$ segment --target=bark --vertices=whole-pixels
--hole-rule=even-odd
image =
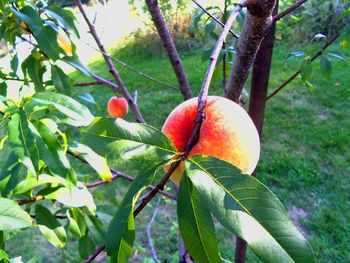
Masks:
[[[273,23],[270,29],[262,42],[254,62],[252,74],[252,80],[250,92],[249,114],[253,121],[261,138],[263,125],[265,108],[268,86],[272,57],[274,43],[275,27],[275,23]],[[278,0],[275,7],[273,13],[276,14],[278,9]]]
[[[154,23],[168,55],[170,61],[175,73],[180,86],[180,90],[185,100],[190,99],[192,95],[189,83],[178,53],[173,40],[170,32],[163,16],[159,7],[157,0],[146,0],[146,2]]]
[[[246,5],[248,11],[246,17],[243,30],[237,42],[236,54],[233,65],[227,85],[225,87],[225,96],[233,101],[238,102],[242,91],[253,63],[262,40],[270,27],[273,20],[272,15],[272,11],[275,5],[276,0],[249,0]]]
[[[258,131],[260,138],[262,137],[262,130],[263,126],[265,109],[268,86],[269,77],[271,65],[274,41],[275,29],[275,23],[274,21],[267,33],[261,44],[255,59],[253,67],[251,88],[250,93],[249,110],[248,112],[254,123]],[[245,256],[247,244],[243,239],[237,237],[236,246],[235,263],[243,263],[245,260]],[[277,14],[278,8],[278,0],[273,11],[273,15]],[[256,176],[255,171],[252,176]]]
[[[236,241],[235,258],[235,263],[244,263],[245,261],[245,257],[247,245],[246,241],[238,237],[237,237]]]

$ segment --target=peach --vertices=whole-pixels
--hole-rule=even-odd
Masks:
[[[114,96],[110,98],[108,102],[108,112],[111,117],[118,118],[122,118],[126,116],[128,112],[128,107],[129,107],[126,99],[124,98],[119,98],[116,96]]]
[[[240,106],[232,101],[222,97],[214,96],[208,96],[205,111],[205,119],[202,124],[199,140],[189,153],[189,157],[198,154],[217,157],[234,165],[240,169],[244,174],[251,174],[254,170],[258,162],[260,151],[260,142],[258,133],[253,122],[245,110]],[[198,98],[193,98],[182,103],[175,108],[168,117],[165,122],[162,129],[163,133],[173,142],[178,151],[182,151],[185,146],[192,131],[197,111]],[[183,172],[186,166],[182,162],[174,172],[171,178],[178,185]],[[166,170],[170,167],[165,167]]]

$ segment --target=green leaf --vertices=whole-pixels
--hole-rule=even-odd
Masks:
[[[201,201],[201,196],[193,186],[192,182],[187,176],[183,176],[181,180],[177,204],[177,208],[179,227],[185,244],[190,254],[196,262],[222,262],[219,253],[213,220],[210,211],[205,203]]]
[[[325,56],[321,56],[320,61],[320,66],[321,74],[327,79],[331,79],[332,71],[332,63],[330,59],[329,59],[327,55],[323,55]]]
[[[18,57],[16,53],[15,56],[14,55],[10,63],[10,64],[12,71],[10,74],[11,76],[15,77],[17,76],[18,62],[19,64],[18,59]]]
[[[5,249],[4,232],[5,231],[0,231],[0,250],[3,249]]]
[[[30,130],[28,121],[27,116],[23,109],[19,109],[19,112],[13,115],[8,125],[9,131],[9,142],[13,151],[15,152],[18,157],[22,162],[29,170],[32,174],[36,175],[36,172],[38,168],[39,162],[39,155],[38,150],[36,146],[36,142],[31,130]]]
[[[6,96],[7,88],[7,83],[5,82],[1,82],[0,85],[0,96]]]
[[[133,244],[135,237],[135,227],[133,214],[134,206],[139,196],[143,189],[146,185],[150,184],[153,178],[156,168],[149,168],[145,171],[142,171],[140,175],[137,176],[129,188],[124,198],[112,220],[110,223],[108,230],[108,233],[114,233],[107,236],[106,247],[107,254],[112,257],[112,262],[116,262],[121,263],[127,262],[128,257],[131,255],[132,251]]]
[[[104,223],[95,215],[88,215],[88,217],[94,227],[99,235],[97,238],[99,239],[99,243],[101,243],[105,242],[107,234],[105,229],[104,227]]]
[[[4,250],[0,249],[0,260],[9,260],[9,256],[8,255]]]
[[[237,168],[230,164],[213,157],[195,156],[189,159],[190,166],[187,172],[194,186],[201,195],[204,202],[221,224],[228,229],[247,241],[249,246],[259,259],[265,262],[280,262],[311,263],[315,261],[311,247],[304,237],[300,234],[288,216],[283,206],[276,196],[265,186],[254,177],[242,174]]]
[[[75,154],[77,154],[85,159],[92,168],[98,173],[102,180],[108,181],[112,181],[112,174],[108,165],[107,164],[107,159],[103,157],[94,152],[92,149],[85,145],[77,142],[76,143],[75,141],[73,145],[69,147]]]
[[[8,135],[4,135],[0,140],[0,152],[3,148],[5,143],[8,138]]]
[[[51,66],[51,72],[52,80],[57,91],[60,93],[67,95],[71,95],[71,91],[72,83],[71,79],[64,73],[64,71],[57,66],[56,65],[52,65],[54,66]]]
[[[212,53],[213,49],[213,47],[209,47],[211,48],[206,48],[202,53],[201,59],[202,63],[204,61],[210,60],[209,59]]]
[[[61,59],[82,73],[89,77],[93,76],[89,68],[82,63],[77,56],[66,56]]]
[[[19,180],[18,175],[19,170],[21,166],[18,160],[18,157],[12,152],[11,152],[6,162],[3,166],[0,173],[0,196],[5,197],[9,194],[12,189],[16,186]]]
[[[59,188],[58,190],[52,193],[45,196],[46,199],[54,199],[63,204],[69,207],[81,207],[86,206],[93,214],[96,209],[96,206],[94,202],[93,198],[91,194],[86,187],[81,184],[78,184],[78,187],[72,186]]]
[[[43,24],[40,18],[40,17],[34,8],[28,5],[27,5],[24,7],[19,11],[18,12],[15,8],[11,8],[11,9],[13,12],[20,20],[25,22],[31,31],[32,32],[39,32]]]
[[[45,174],[41,174],[37,177],[31,177],[21,181],[20,183],[16,185],[15,189],[14,189],[12,194],[21,194],[33,189],[41,185],[50,183],[51,184],[60,184],[59,179],[58,181],[55,177]]]
[[[6,230],[10,230],[24,228],[32,226],[32,222],[31,218],[28,213],[23,210],[17,203],[9,199],[3,198],[0,197],[0,231]]]
[[[82,135],[85,142],[91,142],[95,140],[100,141],[99,139],[103,139],[104,143],[112,143],[118,140],[128,141],[154,147],[158,149],[172,154],[177,152],[175,147],[172,143],[162,132],[151,126],[144,124],[134,123],[130,123],[123,120],[119,118],[118,119],[106,118],[95,118],[94,122],[89,126],[81,130]]]
[[[36,93],[32,98],[33,101],[41,105],[50,106],[55,108],[62,113],[68,117],[64,122],[74,126],[87,126],[92,122],[94,118],[89,109],[75,100],[68,96],[62,94],[51,92],[46,92],[44,93]]]
[[[34,125],[36,140],[39,151],[41,157],[45,162],[49,168],[54,174],[62,177],[71,179],[71,180],[74,185],[76,181],[75,174],[71,167],[68,159],[64,151],[64,150],[54,132],[47,126],[41,121],[32,120],[32,124]]]
[[[59,47],[57,40],[57,33],[52,27],[48,26],[43,26],[39,32],[33,32],[35,38],[41,51],[53,60],[57,60],[59,58],[59,54],[60,50]]]
[[[75,18],[73,13],[69,10],[58,6],[56,5],[50,5],[45,8],[45,12],[52,18],[54,19],[62,25],[65,29],[69,29],[73,31],[78,38],[79,38],[79,33],[76,27],[74,22]]]
[[[288,56],[286,60],[287,61],[292,59],[295,58],[302,56],[306,55],[305,54],[305,52],[303,51],[293,51],[295,52],[291,52]]]
[[[342,61],[347,65],[348,65],[347,60],[346,62],[346,57],[344,53],[339,51],[333,51],[329,52],[326,54],[333,58],[338,59]]]
[[[312,71],[312,66],[311,59],[310,57],[306,57],[303,62],[301,66],[300,73],[302,81],[306,81],[311,77]]]
[[[69,231],[74,235],[77,237],[81,238],[82,237],[87,233],[87,224],[85,220],[84,216],[80,209],[76,208],[72,208],[67,212],[67,216],[69,221]]]
[[[53,245],[57,247],[64,247],[65,244],[67,239],[66,233],[64,228],[51,212],[45,207],[37,204],[35,208],[35,214],[36,222],[38,225],[39,229],[45,238]]]
[[[79,239],[79,246],[78,248],[80,257],[83,259],[87,258],[95,249],[95,245],[90,237],[90,236],[87,231],[86,234]]]
[[[57,60],[59,57],[59,52],[60,50],[57,41],[57,33],[52,27],[44,25],[39,15],[35,9],[29,6],[26,6],[19,11],[12,8],[12,10],[19,19],[24,21],[27,25],[34,36],[36,40],[41,51],[47,55],[50,59]]]
[[[43,83],[43,75],[46,70],[46,69],[39,60],[35,59],[32,55],[29,55],[24,61],[21,66],[24,74],[28,73],[28,74],[30,78],[33,82],[35,87],[36,92],[42,91],[44,90]]]

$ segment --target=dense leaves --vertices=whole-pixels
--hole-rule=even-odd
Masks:
[[[135,226],[133,214],[134,207],[136,202],[144,187],[152,182],[154,174],[157,168],[158,167],[149,168],[138,175],[133,182],[130,187],[128,191],[125,195],[122,202],[112,220],[109,225],[108,233],[115,233],[112,235],[108,235],[107,238],[106,248],[107,252],[112,258],[112,262],[118,262],[122,263],[127,262],[128,257],[131,255],[132,251],[133,244],[135,237]]]

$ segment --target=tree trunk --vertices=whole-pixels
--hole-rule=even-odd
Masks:
[[[185,72],[180,60],[180,58],[169,30],[165,20],[162,14],[158,4],[158,0],[146,0],[146,3],[151,14],[154,23],[165,48],[175,73],[180,86],[180,90],[185,100],[190,99],[192,95],[189,83]]]
[[[272,11],[275,5],[276,0],[248,0],[246,6],[248,10],[245,20],[243,30],[237,42],[236,54],[233,67],[232,67],[229,79],[225,87],[225,96],[233,101],[238,102],[243,88],[248,77],[251,68],[260,45],[262,40],[266,34],[272,23]]]
[[[271,65],[274,42],[275,28],[275,23],[273,23],[270,28],[270,29],[262,42],[259,50],[253,65],[252,80],[250,92],[249,110],[249,114],[253,121],[261,138],[263,125],[265,108],[269,77]],[[277,14],[278,8],[278,0],[273,12],[273,15]]]
[[[265,108],[269,77],[271,65],[273,51],[275,30],[275,21],[271,26],[267,34],[263,40],[254,61],[252,76],[252,80],[250,92],[249,110],[248,112],[254,123],[258,131],[260,138],[262,137],[262,131],[264,119]],[[243,263],[245,260],[245,255],[247,243],[241,238],[237,237],[236,246],[235,263]],[[273,15],[277,14],[278,8],[278,0],[277,1],[273,13]],[[252,176],[256,176],[255,171]]]

